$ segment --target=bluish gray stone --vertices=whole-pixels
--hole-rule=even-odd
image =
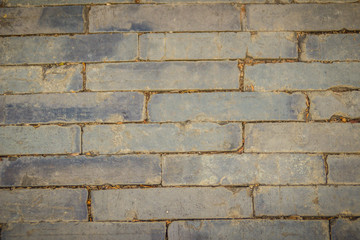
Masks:
[[[33,6],[54,5],[60,5],[79,4],[95,4],[116,3],[133,3],[133,1],[131,0],[4,0],[7,7],[8,6]]]
[[[327,157],[328,171],[329,171],[328,176],[328,183],[335,184],[360,184],[360,155],[330,155]]]
[[[338,219],[332,224],[331,228],[331,232],[332,240],[360,240],[360,219],[354,220]]]

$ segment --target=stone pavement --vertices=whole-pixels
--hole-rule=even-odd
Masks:
[[[144,240],[233,239],[360,240],[360,1],[352,0],[0,0],[0,219],[1,239],[121,239]]]

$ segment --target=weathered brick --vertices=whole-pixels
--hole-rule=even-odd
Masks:
[[[133,3],[133,1],[131,0],[6,0],[6,6],[33,6],[54,5],[59,5],[78,4],[92,4],[113,3]]]
[[[271,154],[217,154],[215,155],[167,155],[162,157],[163,185],[238,185],[261,184],[320,184],[325,183],[325,170],[321,156],[279,154],[281,155]]]
[[[351,221],[350,220],[342,219],[338,219],[332,224],[331,229],[331,234],[332,240],[360,240],[360,219]]]
[[[211,220],[205,221],[180,221],[172,222],[169,226],[168,235],[169,233],[169,240],[192,239],[208,239],[231,240],[236,240],[240,239],[245,240],[263,239],[272,240],[285,239],[289,237],[293,240],[313,239],[324,240],[329,240],[328,225],[328,221],[310,220],[305,221],[291,220],[293,221],[285,220]]]
[[[39,221],[63,221],[78,220],[87,221],[87,208],[86,204],[87,196],[87,189],[58,189],[54,190],[46,189],[22,189],[20,190],[0,190],[0,222]]]
[[[78,33],[83,32],[84,25],[83,16],[83,6],[64,6],[62,7],[48,7],[26,8],[0,8],[0,35],[14,35],[27,34],[50,33]]]
[[[339,87],[352,88],[360,88],[360,81],[358,81],[358,77],[360,74],[360,63],[352,62],[354,63],[334,63],[330,64],[318,63],[294,63],[262,64],[258,64],[251,66],[245,66],[244,85],[246,90],[264,91],[279,90],[322,90]]]
[[[5,112],[5,119],[3,123],[7,124],[26,123],[40,123],[63,122],[111,122],[134,121],[141,121],[143,116],[144,95],[140,93],[124,92],[98,93],[93,93],[88,92],[84,93],[47,94],[25,95],[11,95],[5,96],[5,104],[4,108],[0,110]]]
[[[12,158],[3,158],[0,162],[0,186],[42,186],[55,185],[59,186],[70,185],[99,185],[110,184],[114,185],[121,184],[160,184],[161,178],[160,157],[155,155],[126,155],[124,156],[104,156],[88,157],[84,156],[68,157],[63,156],[57,157],[21,157],[15,160]]]
[[[241,30],[240,17],[240,10],[230,4],[198,4],[194,5],[126,5],[104,6],[93,6],[90,11],[89,16],[89,28],[90,32],[124,32],[135,31],[139,32],[166,31],[214,31],[237,30]]]
[[[360,152],[360,124],[340,123],[258,123],[252,124],[250,123],[245,125],[245,152],[327,152],[331,153],[332,152]]]
[[[351,30],[359,30],[360,28],[360,4],[346,4],[341,5],[335,4],[303,4],[299,5],[295,4],[283,5],[262,5],[246,5],[246,29],[253,31],[321,31],[340,30],[344,29]]]
[[[194,123],[192,124],[181,123],[177,124],[134,124],[112,125],[92,125],[84,127],[83,142],[83,148],[85,152],[91,152],[108,154],[115,153],[144,152],[177,152],[200,151],[233,151],[239,148],[241,144],[242,129],[240,124],[231,124],[221,125],[214,123]]]
[[[281,93],[255,93],[233,92],[228,92],[222,93],[219,92],[215,93],[200,93],[178,94],[160,94],[152,95],[149,104],[149,115],[150,121],[160,122],[164,121],[185,121],[189,120],[202,121],[242,121],[265,120],[303,120],[306,107],[307,109],[305,96],[300,93],[291,94]]]
[[[93,90],[162,90],[185,89],[222,89],[239,88],[239,71],[236,61],[228,61],[224,62],[155,62],[133,63],[99,64],[90,64],[87,68],[87,88]]]
[[[80,126],[69,126],[65,127],[55,126],[42,126],[38,128],[35,128],[31,126],[9,126],[5,127],[0,127],[0,155],[32,154],[50,154],[73,153],[80,153]]]
[[[360,155],[329,155],[327,159],[328,169],[329,170],[328,177],[328,183],[339,184],[360,184]]]
[[[301,52],[300,56],[301,60],[305,61],[312,60],[329,60],[327,61],[335,60],[339,60],[343,61],[348,60],[360,60],[360,50],[359,46],[360,42],[360,34],[325,34],[321,35],[307,35],[305,39],[301,42]],[[352,71],[356,71],[357,69],[353,67]]]
[[[110,220],[131,220],[138,219],[142,220],[157,219],[187,219],[210,218],[231,218],[250,217],[252,213],[251,204],[251,199],[247,189],[243,188],[239,188],[232,191],[225,188],[146,188],[144,189],[101,190],[91,192],[92,202],[92,211],[95,221]]]
[[[94,35],[57,36],[39,36],[17,37],[12,37],[0,38],[0,64],[19,64],[24,63],[28,64],[35,63],[50,63],[73,62],[117,61],[126,60],[134,60],[137,56],[137,34],[96,34]]]

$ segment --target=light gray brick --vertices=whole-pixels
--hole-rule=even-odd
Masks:
[[[21,221],[25,222],[34,221],[67,221],[74,220],[87,221],[87,208],[86,204],[87,198],[87,189],[58,189],[54,190],[46,189],[22,189],[20,190],[0,190],[0,222],[17,222]]]
[[[321,153],[326,152],[332,153],[341,152],[360,152],[360,124],[340,123],[260,123],[252,124],[250,123],[245,125],[245,152],[317,152]]]
[[[17,37],[12,37],[0,38],[0,64],[19,64],[24,63],[28,64],[35,63],[50,63],[73,62],[119,61],[124,60],[134,60],[137,56],[137,34],[97,34],[95,35],[56,36],[39,36]]]
[[[358,77],[360,74],[360,63],[355,62],[351,63],[334,63],[330,64],[318,63],[298,63],[280,63],[258,64],[251,66],[245,65],[244,84],[246,90],[264,91],[279,90],[323,90],[340,87],[347,88],[360,88],[360,82]]]
[[[300,93],[291,94],[281,93],[255,93],[233,92],[226,92],[224,93],[218,92],[216,93],[200,93],[178,94],[157,94],[151,96],[148,108],[150,121],[160,122],[171,121],[185,121],[189,120],[196,121],[243,121],[266,120],[303,120],[306,107],[307,109],[305,96]]]
[[[90,157],[84,156],[68,157],[62,156],[58,157],[54,156],[42,157],[21,157],[15,160],[12,158],[3,158],[0,162],[0,186],[46,186],[53,185],[57,186],[72,185],[99,185],[110,184],[114,185],[121,184],[160,184],[161,178],[160,157],[156,155],[126,155],[124,156],[102,156]]]
[[[87,68],[87,88],[95,91],[100,90],[163,90],[186,89],[222,89],[239,88],[239,71],[236,61],[227,61],[225,62],[161,62],[127,63],[105,64],[90,64]]]
[[[331,232],[332,240],[360,240],[360,219],[351,221],[350,220],[342,219],[338,219],[332,224],[331,228]]]
[[[152,33],[148,34],[143,34],[139,36],[139,49],[140,57],[141,59],[150,60],[161,60],[165,59],[165,55],[167,50],[166,47],[166,40],[165,33]]]
[[[35,128],[31,126],[9,126],[5,127],[0,127],[0,155],[32,154],[51,154],[74,153],[80,153],[80,126],[69,126],[65,127],[55,126],[42,126],[38,128]]]
[[[340,30],[344,29],[351,30],[358,30],[360,27],[360,18],[357,17],[360,15],[360,4],[346,4],[341,5],[335,4],[303,4],[299,5],[295,4],[283,5],[262,5],[246,5],[246,29],[253,31],[321,31]]]
[[[5,0],[6,6],[33,6],[54,5],[59,5],[78,4],[94,4],[115,3],[132,3],[135,1],[129,0]]]
[[[233,151],[239,148],[241,144],[242,129],[240,124],[231,124],[221,125],[214,123],[194,123],[192,124],[181,123],[177,124],[134,124],[112,125],[92,125],[84,127],[83,144],[83,148],[85,152],[91,152],[108,154],[115,153],[144,152],[177,152],[200,151]]]
[[[328,176],[328,183],[337,184],[360,184],[360,155],[328,155],[327,162],[329,171]]]
[[[158,219],[187,219],[210,218],[231,218],[250,217],[252,213],[251,206],[251,199],[247,189],[243,188],[239,188],[232,191],[225,188],[146,188],[144,189],[101,190],[91,192],[92,202],[92,211],[95,221],[112,220],[132,220],[137,219],[141,220]]]

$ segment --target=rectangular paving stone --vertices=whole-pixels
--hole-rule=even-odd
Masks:
[[[327,158],[327,162],[329,171],[328,176],[328,183],[337,184],[360,184],[360,155],[329,155]]]
[[[80,33],[84,31],[83,6],[59,6],[57,7],[47,7],[25,8],[0,8],[0,35],[15,35],[28,34],[51,33]]]
[[[303,4],[299,5],[295,4],[283,5],[270,5],[266,4],[260,5],[246,5],[246,29],[252,31],[321,31],[340,30],[344,29],[351,30],[360,30],[360,18],[357,17],[360,15],[360,4],[350,4],[345,5],[331,4]]]
[[[83,148],[84,152],[91,152],[104,154],[138,152],[178,152],[201,151],[233,151],[239,148],[241,144],[242,129],[240,124],[231,124],[221,125],[214,123],[194,123],[192,124],[180,123],[178,124],[133,124],[111,125],[93,125],[85,126],[83,137]]]
[[[162,157],[162,184],[166,186],[183,185],[238,185],[261,184],[323,184],[326,180],[324,166],[322,156],[297,154],[235,154],[218,154],[214,155],[166,155]]]
[[[54,5],[59,5],[78,4],[95,4],[116,3],[132,3],[135,1],[131,0],[3,0],[6,6],[33,6]]]
[[[152,95],[148,107],[150,121],[161,122],[172,121],[170,122],[179,121],[243,121],[266,120],[304,120],[304,114],[307,107],[306,102],[305,95],[298,93],[293,94],[279,93],[261,93],[229,92],[222,93],[218,92],[215,93],[198,93],[176,94],[160,94]]]
[[[5,120],[1,122],[7,124],[28,123],[43,123],[66,122],[112,122],[135,121],[141,121],[143,117],[144,105],[144,95],[140,93],[128,92],[120,92],[96,93],[87,92],[83,93],[46,94],[26,95],[9,95],[5,96],[5,105],[0,110],[5,112]]]
[[[156,155],[125,155],[123,156],[97,156],[93,157],[81,156],[72,157],[66,156],[30,157],[21,157],[17,159],[11,158],[3,158],[0,162],[0,186],[46,186],[53,185],[57,186],[72,185],[102,185],[109,184],[113,185],[124,184],[160,184],[161,176],[160,157]]]
[[[360,88],[360,82],[358,77],[360,74],[360,63],[355,62],[343,63],[333,63],[329,64],[319,63],[303,63],[297,62],[295,63],[276,63],[258,64],[251,66],[245,65],[244,84],[245,90],[251,91],[293,90],[324,90],[334,88]]]
[[[305,221],[293,220],[217,220],[206,220],[202,221],[176,221],[171,223],[168,230],[169,240],[192,239],[208,239],[231,240],[251,240],[258,239],[277,240],[287,238],[290,236],[292,240],[316,239],[323,240],[329,240],[328,225],[328,221],[316,220],[307,220]]]
[[[38,222],[41,221],[72,221],[76,220],[81,221],[87,221],[87,207],[86,203],[87,199],[87,189],[57,189],[53,190],[49,189],[21,189],[19,190],[0,190],[0,222],[17,222],[21,221],[25,222],[34,221]]]
[[[360,238],[360,234],[359,236],[360,230],[360,220],[358,220],[337,219],[332,225],[331,228],[331,232],[332,240],[339,240],[350,239],[359,240]]]
[[[251,204],[251,198],[246,188],[237,188],[232,191],[225,188],[146,188],[142,189],[101,190],[91,192],[92,204],[92,211],[95,221],[116,220],[132,220],[137,219],[141,220],[158,219],[187,219],[210,218],[232,218],[249,217],[252,215]]]
[[[360,124],[340,123],[256,123],[254,124],[250,123],[245,125],[245,152],[316,152],[320,153],[327,152],[331,153],[350,152],[360,152]]]
[[[41,126],[37,128],[30,126],[7,126],[5,127],[0,127],[0,155],[34,154],[55,154],[76,153],[80,152],[80,126]]]
[[[12,37],[0,38],[0,64],[15,64],[48,63],[77,62],[96,62],[111,61],[134,60],[137,56],[137,34],[96,34],[94,35],[57,36],[39,36],[17,37]]]
[[[98,64],[89,64],[87,67],[87,88],[95,91],[118,90],[164,90],[187,89],[239,89],[239,78],[240,74],[236,61],[214,62],[208,62],[148,62],[126,63]]]
[[[214,31],[241,30],[240,17],[240,10],[236,7],[230,4],[216,4],[176,5],[137,5],[96,6],[92,7],[89,14],[89,28],[90,32],[130,32],[134,31],[138,32],[169,31]]]

